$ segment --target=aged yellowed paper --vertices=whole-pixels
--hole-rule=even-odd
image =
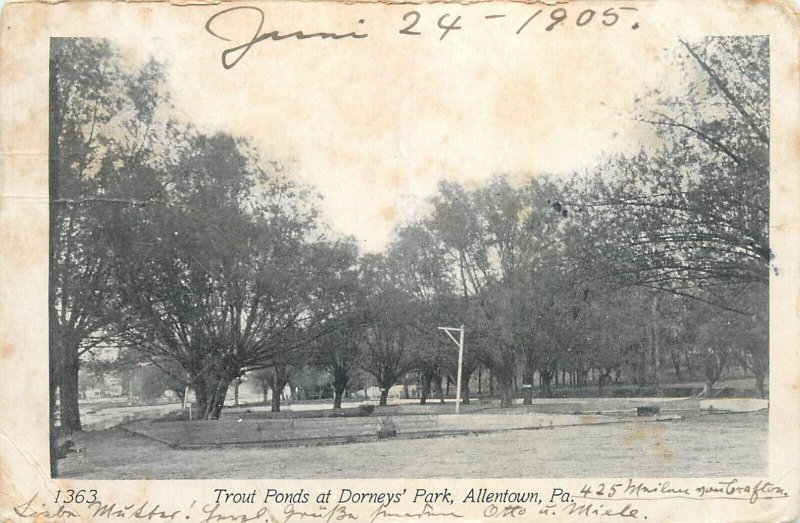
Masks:
[[[800,66],[797,11],[789,1],[588,0],[563,3],[257,1],[212,3],[16,2],[5,5],[0,26],[0,511],[3,521],[630,521],[791,521],[800,516],[800,277],[799,194]]]

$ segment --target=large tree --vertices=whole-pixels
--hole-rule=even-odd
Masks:
[[[606,275],[623,284],[634,284],[688,296],[731,310],[741,310],[724,289],[734,286],[741,290],[754,285],[766,291],[771,253],[769,246],[769,41],[767,37],[710,37],[698,42],[682,42],[673,62],[683,74],[682,91],[668,94],[655,89],[641,100],[637,118],[654,126],[662,145],[632,157],[611,159],[596,170],[594,180],[583,197],[577,197],[575,207],[591,215],[607,232],[598,236],[598,244],[606,263]]]
[[[115,245],[117,256],[130,261],[119,274],[127,321],[134,319],[134,326],[126,329],[126,342],[154,359],[171,359],[182,365],[194,390],[201,418],[218,419],[229,384],[249,370],[284,362],[286,351],[298,350],[308,339],[312,322],[309,301],[314,299],[320,272],[309,241],[315,227],[315,214],[306,194],[287,182],[268,176],[246,141],[219,134],[211,136],[194,135],[170,171],[174,173],[162,187],[161,199],[145,206],[131,206],[121,219]]]
[[[51,40],[50,69],[50,115],[49,138],[51,198],[50,261],[50,365],[51,411],[54,406],[54,390],[60,390],[60,427],[67,432],[81,429],[78,401],[78,374],[81,356],[114,334],[113,325],[118,318],[119,301],[113,276],[115,259],[105,239],[109,233],[108,224],[124,202],[109,197],[109,186],[120,171],[148,171],[156,161],[153,148],[158,138],[169,134],[169,124],[159,119],[158,110],[168,101],[162,93],[163,67],[151,60],[134,71],[124,68],[118,51],[105,42],[96,40],[55,38]]]
[[[329,374],[334,393],[333,408],[340,409],[344,395],[356,375],[367,313],[366,290],[360,278],[361,273],[356,245],[351,240],[342,240],[324,246],[329,260],[327,276],[321,283],[320,299],[315,304],[322,334],[310,347],[309,360],[312,364]]]
[[[434,382],[440,390],[442,380],[456,375],[457,351],[449,339],[444,336],[438,327],[451,326],[459,319],[460,300],[454,290],[454,282],[450,277],[444,248],[426,222],[419,221],[402,226],[397,232],[394,242],[390,245],[387,253],[388,261],[393,269],[395,282],[409,294],[414,312],[413,326],[418,332],[415,356],[420,387],[420,403],[425,404],[430,396]],[[467,368],[476,359],[468,351],[466,361]],[[465,387],[463,398],[468,402],[468,387]],[[442,393],[441,401],[445,401]]]
[[[447,295],[442,295],[443,301],[449,305],[450,316],[441,318],[445,326],[454,327],[465,325],[465,346],[462,373],[462,394],[468,401],[470,376],[479,365],[486,364],[498,379],[501,390],[510,390],[514,364],[514,359],[505,346],[500,347],[499,357],[493,357],[486,350],[497,348],[490,336],[495,332],[491,325],[496,318],[496,310],[486,306],[488,297],[486,292],[498,278],[497,269],[492,260],[483,211],[476,192],[467,190],[462,186],[449,182],[442,182],[437,193],[428,201],[432,210],[429,216],[422,220],[419,227],[430,235],[429,242],[439,258],[442,277],[448,284]],[[443,361],[450,364],[449,375],[457,374],[457,359],[448,357]]]
[[[375,378],[381,392],[379,401],[380,405],[386,405],[389,391],[404,375],[416,369],[419,360],[418,355],[421,334],[414,324],[416,309],[409,293],[396,282],[392,268],[383,255],[367,255],[362,258],[362,282],[367,292],[365,301],[366,311],[359,360],[360,367]]]
[[[662,295],[667,292],[712,306],[717,315],[738,314],[742,323],[753,317],[750,302],[764,303],[763,328],[749,331],[760,335],[758,354],[767,354],[766,306],[771,255],[769,243],[769,39],[767,37],[710,37],[694,42],[680,41],[670,59],[683,80],[672,92],[656,88],[639,99],[635,118],[654,129],[659,143],[631,156],[609,158],[587,175],[576,175],[567,192],[570,234],[574,239],[589,238],[593,241],[569,241],[567,255],[574,265],[586,267],[586,280],[617,288],[636,286],[650,291],[641,311],[649,310],[641,370],[658,385],[663,344],[671,343],[670,336],[682,336],[684,347],[695,334],[692,329],[707,320],[706,339],[727,325],[704,315],[682,316],[677,326],[664,319],[677,302]],[[700,353],[708,371],[707,383],[712,383],[731,359],[719,343],[709,343]],[[763,382],[765,365],[761,355],[754,366]],[[680,363],[676,347],[668,347],[674,363]],[[689,364],[692,352],[683,350]]]

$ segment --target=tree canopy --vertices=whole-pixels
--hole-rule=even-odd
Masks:
[[[456,373],[456,353],[437,327],[467,325],[463,392],[468,400],[471,375],[488,368],[504,405],[510,405],[521,381],[525,403],[531,403],[536,374],[545,395],[561,370],[579,387],[595,372],[601,387],[625,375],[635,383],[660,385],[664,365],[673,364],[676,377],[701,367],[708,389],[720,379],[722,369],[736,361],[755,375],[761,390],[768,367],[769,191],[769,43],[766,37],[716,37],[677,43],[672,59],[683,74],[677,92],[652,89],[638,99],[631,116],[656,131],[660,143],[631,155],[610,155],[586,172],[562,176],[535,173],[523,181],[500,175],[470,188],[444,179],[426,202],[428,212],[396,227],[392,241],[381,254],[360,254],[356,240],[332,233],[321,218],[314,189],[295,183],[245,137],[202,132],[174,118],[164,84],[165,66],[151,60],[130,69],[108,43],[85,39],[54,39],[51,52],[50,168],[51,172],[51,403],[60,391],[61,428],[79,431],[78,374],[82,357],[101,344],[134,352],[195,392],[200,418],[218,419],[230,385],[250,372],[260,372],[277,398],[293,374],[315,366],[331,381],[336,408],[358,375],[367,375],[382,391],[383,404],[390,388],[412,376],[420,382],[423,402],[436,384]]]

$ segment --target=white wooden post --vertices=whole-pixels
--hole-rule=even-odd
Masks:
[[[456,402],[455,413],[460,414],[461,390],[462,371],[463,361],[464,335],[465,329],[463,323],[460,328],[439,327],[439,329],[444,331],[459,348],[458,363],[456,390]],[[459,331],[459,338],[457,339],[452,335],[451,331]]]
[[[457,383],[456,406],[455,413],[459,414],[460,405],[461,401],[461,389],[462,373],[463,355],[464,333],[464,325],[462,324],[460,328],[459,345],[458,369],[457,374]]]

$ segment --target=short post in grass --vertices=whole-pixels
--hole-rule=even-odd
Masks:
[[[439,330],[443,330],[459,348],[458,364],[456,390],[456,402],[455,413],[459,414],[461,395],[462,366],[463,362],[464,334],[464,325],[462,324],[460,328],[439,327]],[[451,331],[455,332],[459,331],[459,336],[457,340]]]

